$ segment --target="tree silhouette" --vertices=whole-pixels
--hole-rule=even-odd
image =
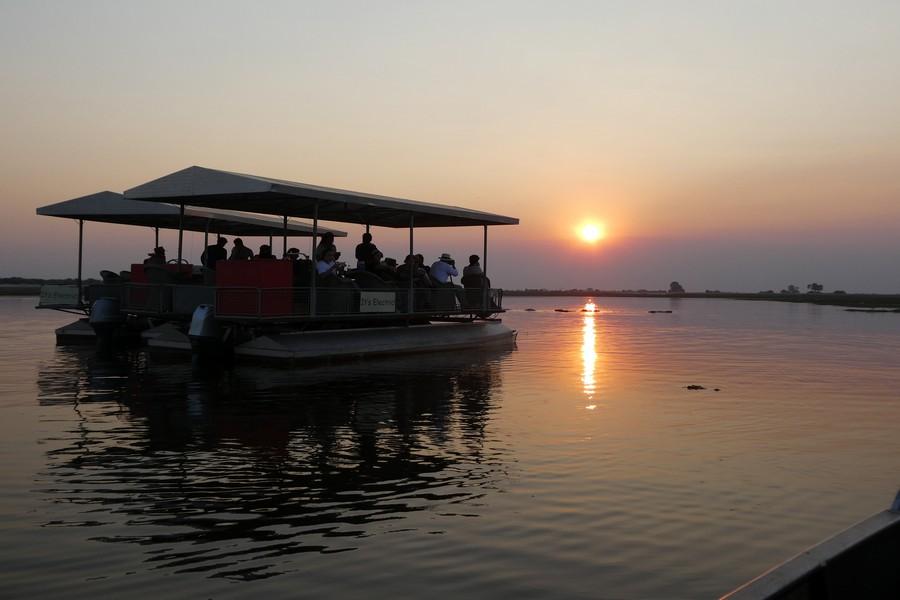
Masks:
[[[679,282],[675,281],[670,283],[668,293],[673,294],[682,294],[686,292]]]
[[[819,293],[823,291],[824,287],[822,284],[816,283],[812,283],[807,285],[807,289],[809,290],[809,293]]]

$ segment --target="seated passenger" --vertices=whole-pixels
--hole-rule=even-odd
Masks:
[[[235,238],[233,244],[233,248],[230,255],[230,260],[249,260],[253,258],[253,254],[251,250],[244,245],[241,238]]]
[[[254,256],[253,260],[277,260],[272,253],[270,245],[264,244],[260,246],[259,254]]]
[[[146,265],[165,265],[167,261],[164,248],[160,246],[155,248],[153,252],[148,254],[148,258],[144,259],[143,264]]]
[[[397,271],[396,260],[389,258],[384,258],[380,251],[377,251],[375,257],[377,260],[370,270],[372,271],[382,279],[389,282],[397,280]]]
[[[483,275],[483,272],[479,262],[480,259],[478,255],[470,255],[469,259],[469,263],[463,270],[463,276],[470,275]]]
[[[423,269],[426,274],[430,274],[430,267],[424,264],[424,256],[421,254],[416,254],[415,257],[417,266],[422,269]]]
[[[443,253],[438,261],[434,262],[431,266],[429,273],[430,278],[438,285],[444,286],[453,285],[449,278],[453,276],[458,276],[458,272],[455,267],[455,262],[449,253]]]
[[[409,255],[404,259],[404,264],[399,266],[396,270],[396,276],[397,280],[400,284],[407,285],[410,277],[410,270],[412,269],[413,282],[416,287],[432,287],[433,283],[424,269],[418,263],[415,255]]]
[[[454,290],[454,294],[461,307],[465,305],[465,297],[461,286],[456,285],[452,282],[451,277],[459,275],[456,269],[455,262],[449,253],[443,253],[438,261],[433,263],[429,272],[429,277],[435,282],[435,286],[441,288],[449,288]],[[455,306],[443,305],[442,308],[455,309]]]
[[[316,262],[316,269],[317,273],[321,279],[324,279],[332,277],[337,277],[338,264],[335,259],[335,252],[332,250],[326,250],[322,258]]]
[[[334,243],[334,234],[330,232],[323,234],[321,239],[315,250],[315,255],[314,259],[318,261],[322,260],[329,249],[334,253],[334,260],[340,259],[340,252],[338,252]]]
[[[490,282],[484,275],[483,271],[479,263],[479,255],[471,255],[469,258],[469,264],[463,270],[463,275],[460,281],[464,287],[471,288],[490,287]]]

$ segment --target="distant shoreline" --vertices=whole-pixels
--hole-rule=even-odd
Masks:
[[[862,309],[900,309],[900,294],[803,293],[799,294],[723,292],[669,293],[662,291],[611,291],[575,289],[571,290],[505,290],[504,295],[508,297],[591,297],[595,298],[612,297],[635,298],[698,299],[718,299],[785,302],[838,306]],[[31,279],[29,283],[0,283],[0,296],[39,296],[41,286],[45,284],[75,284],[70,280],[51,280],[41,283],[33,283]],[[85,282],[85,286],[96,281],[90,280]]]
[[[5,278],[0,278],[0,296],[36,296],[40,295],[40,290],[43,285],[77,285],[77,279],[48,279],[13,277],[7,277]],[[98,279],[89,278],[82,281],[84,286],[100,283]]]
[[[0,296],[35,296],[39,295],[41,286],[32,284],[0,284]]]
[[[900,309],[900,294],[803,293],[799,294],[723,292],[671,293],[660,291],[612,291],[590,290],[504,290],[505,297],[591,297],[595,298],[610,297],[688,299],[720,299],[800,303],[838,306],[865,309]]]

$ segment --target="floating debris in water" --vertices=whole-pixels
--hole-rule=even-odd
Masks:
[[[685,386],[685,389],[690,390],[703,390],[707,389],[704,386],[700,385],[693,384],[691,385]]]
[[[556,312],[561,312],[565,313],[572,312],[568,309],[564,309],[558,308],[553,310]]]
[[[534,312],[537,310],[533,308],[526,308],[525,311],[528,312]]]
[[[674,311],[670,310],[649,310],[648,313],[671,313]]]

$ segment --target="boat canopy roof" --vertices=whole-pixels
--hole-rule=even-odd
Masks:
[[[108,191],[93,194],[37,208],[36,213],[40,215],[100,222],[172,229],[178,229],[180,220],[180,206],[157,202],[146,202],[126,199],[122,194]],[[254,236],[280,236],[284,235],[283,219],[232,211],[184,207],[184,230],[203,232],[207,231],[218,234]],[[312,226],[288,221],[287,236],[297,237],[312,236]],[[345,237],[347,232],[319,227],[318,235],[331,231],[336,237]]]
[[[181,204],[285,216],[322,219],[328,221],[355,223],[397,228],[409,226],[411,216],[416,227],[438,227],[517,224],[519,219],[474,210],[324,187],[301,183],[192,166],[125,191],[125,199]]]

